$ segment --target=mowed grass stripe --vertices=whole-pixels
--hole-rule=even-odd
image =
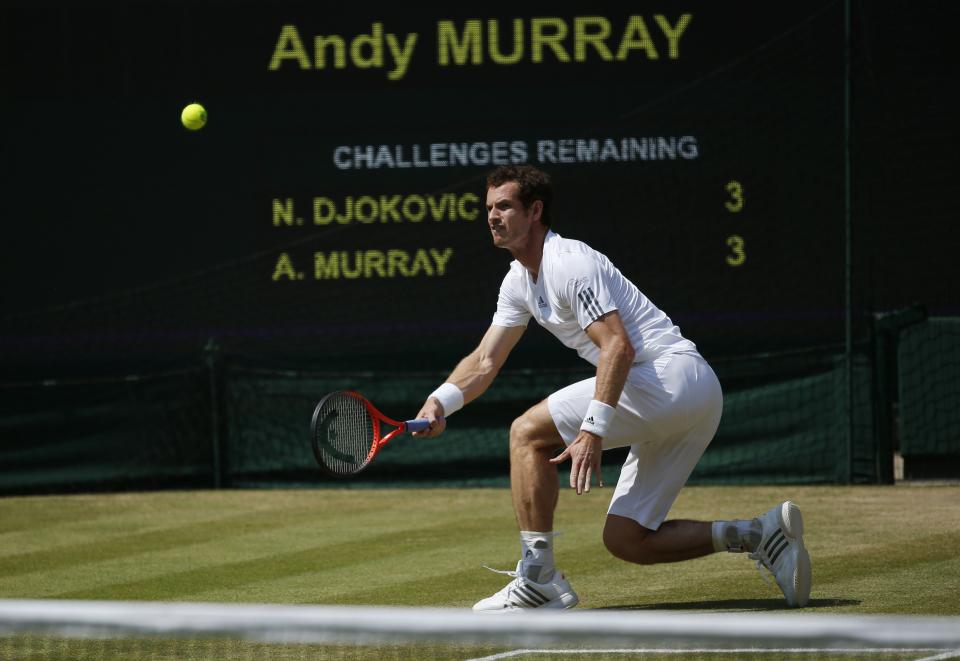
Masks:
[[[107,583],[112,585],[135,581],[157,580],[174,570],[189,568],[200,571],[205,568],[270,556],[282,549],[288,552],[310,548],[317,549],[351,539],[362,541],[370,532],[352,533],[339,527],[317,525],[313,522],[305,522],[285,527],[274,527],[235,534],[229,537],[175,547],[155,549],[144,548],[141,552],[83,564],[9,577],[0,576],[0,592],[22,594],[40,598],[51,598],[59,595],[67,585],[76,592],[98,588]],[[233,600],[238,599],[234,590]]]
[[[295,521],[305,522],[316,519],[316,513],[305,509],[301,511],[289,512],[266,511],[234,513],[222,518],[207,520],[181,525],[173,525],[136,533],[112,535],[99,539],[46,550],[7,555],[0,558],[0,576],[11,576],[121,558],[142,553],[202,544],[212,541],[217,541],[253,531],[268,531],[286,527]]]
[[[391,561],[391,580],[386,584],[369,587],[360,582],[351,592],[339,595],[336,603],[357,605],[383,603],[414,606],[426,604],[436,604],[440,606],[471,606],[480,598],[496,592],[512,579],[489,571],[484,565],[503,570],[515,570],[519,544],[514,538],[516,533],[492,536],[492,542],[485,545],[465,544],[455,548],[439,548],[432,562],[424,562],[423,556]],[[599,539],[585,540],[572,544],[563,536],[566,557],[577,558],[603,551]],[[507,558],[501,565],[497,558]]]
[[[872,573],[863,573],[847,576],[835,576],[828,579],[837,593],[858,595],[863,604],[859,612],[888,612],[883,609],[877,609],[875,604],[895,604],[897,613],[910,614],[923,614],[934,613],[960,615],[958,600],[960,593],[960,555],[949,559],[908,565]]]
[[[928,534],[920,534],[914,529],[913,534],[901,534],[887,542],[852,552],[832,552],[813,556],[814,586],[835,584],[860,592],[867,592],[876,594],[876,590],[889,589],[894,585],[903,605],[919,592],[927,595],[931,589],[938,592],[941,585],[960,594],[960,574],[954,572],[942,573],[942,567],[955,563],[960,549],[960,531]]]
[[[94,524],[106,516],[98,510],[94,521],[84,520],[78,511],[71,524],[71,529],[83,524],[83,531],[59,536],[48,549],[0,555],[0,577],[10,577],[39,571],[43,572],[140,554],[214,542],[220,543],[229,538],[304,525],[331,533],[349,529],[352,539],[362,539],[384,527],[405,528],[405,519],[396,514],[397,502],[386,498],[377,503],[358,497],[363,492],[334,493],[333,498],[318,498],[323,492],[306,492],[307,497],[292,499],[282,497],[283,507],[243,507],[256,505],[257,492],[234,492],[239,495],[232,507],[216,518],[209,518],[210,513],[194,502],[189,504],[207,518],[184,524],[182,520],[185,516],[182,499],[171,500],[157,493],[157,501],[169,506],[149,509],[134,506],[134,514],[127,510],[114,510],[112,520],[103,520],[99,527]],[[33,507],[43,510],[45,505],[59,507],[63,496],[45,502],[34,502]],[[133,532],[118,532],[117,519],[125,522],[123,528],[146,527],[150,529]],[[199,492],[190,500],[202,502],[207,495],[217,499],[218,492]],[[430,508],[421,503],[419,509],[421,513]],[[10,539],[0,536],[5,548]],[[142,494],[139,500],[149,499],[150,495]],[[71,544],[69,538],[80,538]]]
[[[2,530],[0,534],[9,535],[20,532],[27,532],[34,535],[47,529],[62,530],[63,527],[75,524],[79,521],[93,521],[97,519],[116,517],[116,511],[101,509],[94,509],[98,504],[97,497],[85,496],[74,496],[69,498],[61,497],[12,497],[6,500],[12,505],[19,503],[22,507],[8,506],[3,508]],[[51,506],[45,507],[48,502]]]
[[[25,531],[37,533],[55,526],[58,530],[88,521],[108,520],[118,524],[125,523],[135,524],[146,517],[155,516],[165,517],[174,512],[181,520],[187,518],[210,518],[218,512],[233,514],[237,512],[237,499],[230,497],[231,491],[163,491],[165,492],[137,493],[83,494],[60,496],[17,496],[0,499],[0,512],[2,516],[2,533]],[[251,499],[241,499],[257,510],[256,501]]]
[[[163,600],[179,599],[210,589],[238,589],[250,583],[269,581],[295,576],[310,575],[343,567],[351,567],[371,561],[382,561],[385,556],[384,550],[388,548],[390,557],[422,552],[425,545],[436,544],[449,529],[449,524],[445,523],[376,535],[363,535],[348,541],[262,556],[247,560],[219,564],[180,571],[174,571],[141,580],[105,584],[94,588],[59,593],[55,597],[66,599],[126,599],[133,600],[145,598]],[[490,520],[474,519],[474,524],[481,527],[490,525]]]
[[[85,565],[70,565],[11,577],[0,576],[0,595],[49,598],[67,595],[102,598],[111,598],[141,589],[149,591],[158,585],[157,598],[210,594],[228,601],[249,599],[246,592],[235,588],[244,578],[215,582],[234,567],[245,569],[242,573],[255,585],[258,574],[247,567],[260,562],[297,564],[296,556],[288,552],[304,549],[302,556],[314,555],[309,568],[332,568],[327,556],[341,557],[361,546],[378,546],[377,532],[392,529],[411,539],[420,539],[433,550],[448,549],[455,540],[469,547],[497,522],[475,517],[466,518],[482,529],[475,535],[460,520],[464,518],[456,506],[464,504],[464,493],[433,491],[412,500],[408,492],[247,491],[234,493],[234,510],[248,509],[255,503],[262,511],[236,528],[244,534],[193,526],[202,533],[193,538],[186,528],[186,545],[175,546],[182,541],[178,536],[136,535],[127,538],[130,554],[97,542],[90,553],[72,555]],[[296,579],[286,583],[299,594],[293,601],[315,602],[318,596],[329,595],[329,590],[304,590]],[[155,520],[179,514],[182,502],[173,502],[164,494],[153,494],[169,508],[155,507]],[[266,584],[283,583],[282,575],[302,576],[304,565],[266,573]],[[275,601],[290,596],[281,586],[255,590],[260,600]],[[427,535],[410,526],[421,519],[437,521],[437,535]],[[221,492],[198,492],[189,500],[192,507],[207,497],[219,501]],[[509,503],[509,496],[482,491],[472,493]],[[501,508],[506,529],[510,528],[509,507]],[[447,538],[440,535],[443,520],[450,522]],[[49,555],[72,554],[71,549],[59,547]],[[263,502],[287,504],[263,511]],[[412,562],[410,571],[422,571],[422,562]],[[273,558],[276,549],[286,549],[286,557]],[[264,516],[272,518],[272,525],[262,525]],[[194,581],[194,576],[209,576],[209,580]],[[8,502],[0,499],[0,513]],[[323,551],[332,544],[339,544],[334,550]],[[386,570],[382,581],[392,580]],[[299,512],[288,505],[295,504],[303,511]],[[100,549],[105,559],[97,562]],[[326,587],[325,579],[316,583]],[[209,568],[223,566],[216,572]]]
[[[71,545],[51,535],[43,537],[48,546],[0,557],[0,566],[14,573],[0,576],[0,598],[51,597],[157,599],[205,599],[291,603],[350,603],[467,606],[501,588],[509,578],[486,573],[481,564],[512,570],[519,550],[508,489],[438,490],[398,490],[235,491],[81,497],[96,520],[65,525],[81,552],[57,564],[56,557],[71,554]],[[680,519],[756,515],[787,496],[802,504],[814,568],[813,612],[960,614],[960,526],[958,520],[960,488],[844,487],[696,487],[683,490],[672,515]],[[556,542],[557,565],[568,574],[585,608],[653,608],[705,610],[766,610],[784,607],[778,590],[766,584],[745,555],[719,554],[688,563],[640,567],[613,559],[602,546],[601,533],[610,488],[580,497],[563,490],[557,516],[557,528],[566,532]],[[58,507],[64,497],[0,500],[0,530],[10,509],[19,510]],[[113,540],[122,540],[123,553],[109,548]],[[40,566],[48,557],[54,567],[48,570]],[[116,510],[115,518],[102,514],[105,509]],[[0,544],[11,538],[0,534]]]

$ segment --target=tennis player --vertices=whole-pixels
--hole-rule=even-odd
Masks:
[[[494,595],[475,604],[474,610],[499,612],[531,608],[571,608],[579,602],[577,594],[554,563],[553,517],[559,490],[557,464],[571,460],[570,487],[580,494],[590,492],[594,477],[602,487],[601,451],[622,446],[631,447],[610,503],[603,532],[603,544],[616,557],[639,565],[687,560],[719,551],[745,552],[773,574],[790,606],[805,606],[811,589],[811,563],[803,542],[801,510],[789,500],[752,519],[717,521],[665,520],[671,506],[718,428],[722,409],[722,391],[715,374],[691,341],[602,254],[580,241],[565,238],[551,230],[552,184],[547,174],[529,165],[496,168],[487,178],[486,208],[493,245],[508,250],[515,258],[501,284],[496,312],[478,347],[458,364],[445,383],[428,396],[417,417],[430,419],[430,427],[417,435],[432,438],[444,432],[447,418],[488,388],[532,318],[596,368],[596,376],[561,389],[517,417],[510,429],[511,490],[520,533],[521,557],[510,583]]]

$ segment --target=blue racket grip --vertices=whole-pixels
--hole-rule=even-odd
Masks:
[[[405,427],[407,432],[417,432],[425,430],[429,427],[430,422],[426,419],[416,419],[412,420],[405,421]]]

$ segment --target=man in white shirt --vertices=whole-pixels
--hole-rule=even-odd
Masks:
[[[579,495],[590,491],[594,477],[601,481],[600,462],[603,449],[626,446],[631,448],[610,504],[603,533],[604,544],[615,557],[644,565],[690,559],[718,551],[747,552],[774,575],[790,605],[806,605],[811,583],[810,559],[802,541],[803,523],[799,507],[787,500],[754,519],[707,522],[665,519],[674,500],[718,428],[722,410],[722,392],[716,377],[693,343],[602,254],[579,241],[566,239],[551,231],[552,184],[547,174],[531,166],[502,166],[488,175],[486,205],[493,245],[506,249],[515,257],[501,285],[496,314],[477,348],[459,363],[445,383],[427,397],[418,417],[430,419],[430,428],[418,436],[433,437],[444,432],[447,417],[486,391],[532,318],[596,367],[596,376],[559,390],[518,417],[510,428],[511,490],[521,536],[521,558],[508,586],[473,606],[480,611],[573,607],[580,601],[563,574],[553,566],[553,515],[559,492],[556,464],[571,460],[570,485]]]

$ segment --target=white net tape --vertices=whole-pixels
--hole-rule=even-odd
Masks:
[[[597,611],[525,612],[499,616],[454,609],[374,607],[28,600],[0,600],[0,635],[29,634],[70,638],[118,638],[139,636],[184,637],[234,637],[246,640],[288,643],[344,643],[446,641],[523,646],[575,643],[579,645],[638,646],[661,649],[754,647],[790,649],[857,648],[911,648],[960,650],[960,617],[871,616],[825,615],[802,613],[689,613],[641,611]]]

